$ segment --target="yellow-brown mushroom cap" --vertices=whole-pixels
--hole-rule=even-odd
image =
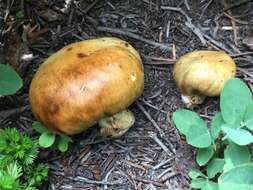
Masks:
[[[211,51],[204,50],[200,51],[196,51],[188,53],[178,59],[173,69],[173,76],[175,80],[176,84],[182,93],[183,95],[192,96],[190,95],[211,96],[218,96],[220,93],[224,85],[227,80],[234,77],[236,72],[236,66],[234,61],[229,55],[222,51]]]
[[[41,121],[48,128],[55,132],[69,134],[76,134],[87,129],[93,125],[100,119],[107,116],[110,116],[123,110],[131,104],[142,94],[144,86],[144,77],[143,68],[139,54],[131,45],[124,41],[114,38],[99,38],[101,39],[88,40],[68,45],[51,56],[43,63],[35,75],[32,81],[29,92],[29,98],[32,110],[37,120]]]

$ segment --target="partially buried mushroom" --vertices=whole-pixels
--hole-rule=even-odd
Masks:
[[[201,104],[206,96],[210,96],[210,97],[219,95],[226,81],[235,76],[236,70],[236,66],[233,60],[229,55],[222,51],[213,51],[203,50],[201,51],[196,51],[188,53],[179,58],[175,65],[173,69],[173,76],[177,85],[181,92],[183,101],[186,103],[187,107],[191,107],[198,104]]]
[[[135,119],[133,113],[126,109],[143,93],[144,83],[144,73],[141,59],[137,51],[128,43],[122,40],[115,38],[101,38],[97,39],[87,40],[68,45],[51,56],[40,66],[31,83],[29,94],[29,98],[32,111],[36,119],[42,123],[53,132],[71,135],[79,133],[98,123],[101,127],[100,133],[104,136],[118,137],[125,133],[134,123]]]

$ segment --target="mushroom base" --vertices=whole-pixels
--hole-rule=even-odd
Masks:
[[[121,136],[128,131],[129,128],[134,125],[135,119],[134,114],[129,110],[124,110],[112,116],[103,118],[98,122],[99,126],[101,127],[99,132],[101,136],[108,137],[116,138]]]
[[[199,104],[202,104],[204,101],[206,97],[207,96],[193,95],[182,95],[181,97],[183,101],[186,105],[187,108],[191,108]]]

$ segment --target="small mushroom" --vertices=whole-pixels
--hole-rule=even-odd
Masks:
[[[31,83],[29,93],[29,98],[32,111],[36,119],[42,123],[53,132],[71,135],[84,131],[97,123],[101,126],[100,134],[104,136],[118,137],[125,133],[134,123],[135,119],[133,113],[126,109],[142,94],[144,86],[144,73],[141,59],[137,51],[128,43],[122,40],[115,38],[101,38],[97,39],[87,40],[68,45],[51,56],[40,66]]]
[[[219,95],[226,81],[235,76],[236,71],[236,67],[235,63],[231,57],[222,51],[213,51],[203,50],[201,51],[196,51],[188,53],[178,59],[173,69],[173,76],[175,80],[176,84],[180,90],[182,94],[182,100],[186,103],[187,107],[190,107],[203,102],[205,97],[207,96],[211,97]]]

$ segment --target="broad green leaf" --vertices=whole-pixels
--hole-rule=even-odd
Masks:
[[[15,94],[23,85],[22,79],[20,77],[12,67],[8,65],[2,64],[0,64],[0,95],[8,95]]]
[[[58,149],[62,152],[66,152],[68,149],[68,145],[69,141],[65,139],[60,137],[59,139],[58,146],[57,144]]]
[[[252,190],[253,188],[253,165],[252,163],[250,164],[246,164],[240,165],[226,172],[219,177],[218,180],[219,189],[222,190]]]
[[[212,181],[207,180],[209,179],[197,178],[199,179],[193,179],[191,182],[191,187],[194,188],[204,190],[219,190],[218,185],[218,184]]]
[[[214,140],[218,137],[221,130],[221,127],[224,123],[224,121],[220,112],[218,113],[216,113],[212,120],[210,128],[210,132],[213,139]]]
[[[220,173],[224,170],[223,169],[225,163],[224,159],[214,158],[216,159],[212,159],[210,163],[208,164],[207,169],[207,174],[209,178],[212,178],[216,176],[216,174]]]
[[[206,125],[202,118],[199,117],[196,113],[189,110],[183,109],[179,109],[173,113],[172,118],[173,122],[174,122],[176,127],[182,134],[186,135],[189,129],[192,125],[197,126],[202,126],[202,127],[206,126]]]
[[[235,167],[236,166],[243,164],[249,163],[251,157],[249,149],[245,146],[240,146],[230,141],[224,152],[224,156],[225,162],[224,171],[227,171]]]
[[[43,132],[45,133],[42,133],[39,139],[39,145],[42,147],[47,148],[53,145],[53,144],[55,140],[55,134],[47,132]]]
[[[33,121],[32,128],[39,133],[50,132],[48,129],[43,126],[43,124],[39,123],[41,122],[35,121],[34,123]]]
[[[200,148],[206,148],[210,146],[212,141],[211,140],[211,136],[206,126],[207,125],[192,125],[191,127],[190,125],[190,130],[188,131],[186,135],[186,139],[187,143],[195,147]]]
[[[253,102],[252,102],[247,106],[246,111],[244,118],[244,120],[245,124],[248,129],[253,130]]]
[[[210,147],[198,149],[197,156],[196,160],[200,167],[201,166],[202,166],[206,164],[212,157],[214,153],[213,147],[212,146],[208,146]]]
[[[227,82],[226,83],[221,93],[220,100],[220,105],[222,116],[225,122],[229,124],[238,125],[239,125],[243,118],[246,110],[246,107],[250,104],[252,96],[250,89],[247,86],[243,81],[237,78],[232,78],[234,79],[231,79]]]
[[[204,188],[205,182],[206,184],[206,179],[202,178],[198,178],[196,179],[192,179],[190,187],[191,186],[192,188],[201,189],[203,186]]]
[[[200,171],[195,169],[191,169],[188,174],[191,179],[196,179],[200,177],[206,178],[206,176]]]
[[[218,184],[212,181],[206,180],[205,183],[204,183],[202,188],[200,189],[203,190],[219,190]]]
[[[250,132],[246,131],[248,130],[240,129],[234,129],[229,126],[229,125],[226,124],[222,126],[222,130],[226,133],[230,140],[239,145],[247,145],[253,142],[253,137]]]
[[[73,142],[73,140],[71,139],[72,138],[66,135],[62,134],[60,135],[60,139],[61,137],[64,141],[69,142]]]

